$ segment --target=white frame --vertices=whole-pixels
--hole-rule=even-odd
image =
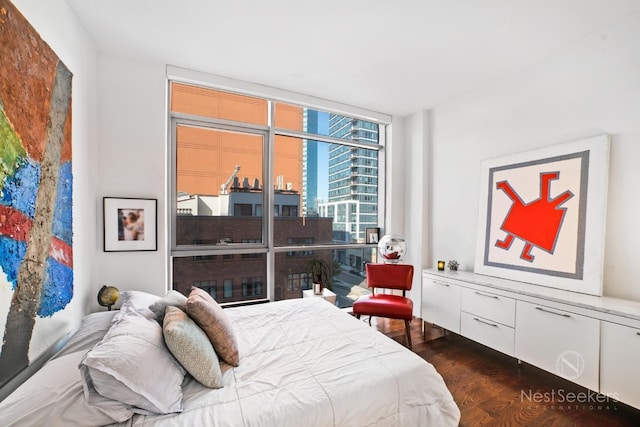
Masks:
[[[603,287],[604,251],[610,141],[608,134],[551,146],[531,151],[487,160],[483,162],[481,170],[479,210],[476,246],[475,269],[477,273],[576,292],[601,296]],[[528,180],[529,190],[539,183],[540,201],[543,189],[542,174],[546,166],[560,170],[559,178],[548,185],[550,198],[559,196],[567,188],[573,188],[571,197],[577,196],[570,206],[566,198],[555,210],[564,210],[567,215],[562,217],[551,252],[532,245],[524,239],[511,235],[512,242],[507,248],[496,248],[498,240],[508,237],[509,233],[502,228],[517,203],[513,203],[505,210],[505,189],[498,189],[495,184],[504,180],[504,176],[514,177],[514,182]],[[528,243],[533,260],[523,258]],[[563,171],[564,165],[570,165],[580,174]],[[564,260],[559,266],[574,268],[563,270],[553,264],[557,259]],[[528,197],[522,199],[526,206],[534,201],[530,192]],[[571,177],[576,184],[572,187],[566,177]],[[569,220],[576,224],[569,227]],[[563,235],[565,229],[572,231]],[[535,266],[536,256],[540,256]]]
[[[103,197],[104,252],[135,251],[157,251],[157,199],[135,198],[127,198]],[[118,212],[122,209],[131,210],[136,209],[140,209],[144,210],[144,240],[119,240],[118,233]]]

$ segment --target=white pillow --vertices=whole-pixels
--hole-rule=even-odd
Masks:
[[[142,313],[148,318],[154,318],[155,314],[148,307],[162,298],[156,295],[141,291],[129,290],[125,290],[120,293],[122,303],[120,308],[133,307]]]
[[[141,291],[131,290],[125,290],[119,293],[123,304],[128,304],[133,306],[138,309],[147,307],[161,298],[161,297],[156,295]]]
[[[155,320],[149,319],[132,307],[123,307],[116,316],[112,326],[103,339],[88,352],[82,361],[80,367],[84,381],[86,397],[90,395],[93,388],[102,396],[122,402],[132,406],[134,412],[145,414],[163,414],[183,411],[182,401],[183,397],[181,386],[185,374],[184,370],[169,351],[164,342],[162,329]]]
[[[93,397],[91,402],[87,401],[83,395],[83,382],[77,367],[86,351],[78,351],[57,358],[48,362],[36,373],[0,403],[0,426],[38,426],[53,425],[76,426],[99,426],[127,420],[134,414],[129,405],[97,395]]]

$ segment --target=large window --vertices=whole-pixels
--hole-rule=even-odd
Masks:
[[[382,225],[383,154],[385,123],[311,108],[301,105],[173,81],[170,85],[171,143],[170,151],[171,193],[170,227],[173,287],[186,295],[192,285],[206,287],[222,304],[261,299],[301,298],[302,290],[311,288],[312,275],[308,265],[318,260],[331,267],[333,283],[341,306],[350,305],[348,296],[352,287],[362,285],[364,265],[375,260],[375,248],[364,243],[364,229]]]

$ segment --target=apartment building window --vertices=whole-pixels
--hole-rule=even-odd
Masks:
[[[200,288],[208,293],[212,298],[216,299],[217,297],[217,284],[216,280],[206,280],[204,281],[195,281],[193,282],[193,286]]]
[[[262,277],[249,277],[247,278],[242,278],[242,293],[244,297],[260,297],[264,296],[263,294]]]
[[[287,280],[287,291],[291,292],[304,290],[312,288],[312,279],[310,275],[306,273],[296,273],[288,275]]]
[[[300,297],[311,281],[305,266],[306,259],[321,257],[328,263],[349,266],[347,253],[358,250],[362,259],[374,259],[375,251],[364,243],[364,227],[380,227],[384,217],[381,207],[384,203],[382,166],[387,116],[366,112],[375,119],[364,119],[358,114],[334,113],[329,102],[326,109],[317,109],[298,103],[272,99],[268,96],[229,91],[204,84],[198,85],[178,79],[170,81],[169,115],[171,120],[170,163],[170,245],[174,288],[186,294],[195,275],[213,274],[218,283],[222,283],[222,299],[224,303],[266,298],[274,300]],[[354,279],[336,276],[335,280],[345,289],[360,283]],[[202,261],[215,261],[218,256],[222,260],[215,264]],[[322,250],[309,248],[322,245]]]
[[[232,279],[224,279],[223,286],[223,296],[225,299],[229,299],[233,297],[233,283]]]
[[[297,217],[298,215],[298,208],[300,208],[296,205],[283,205],[282,208],[281,212],[281,216],[292,217]]]
[[[252,216],[253,212],[251,204],[235,204],[234,207],[234,216]]]

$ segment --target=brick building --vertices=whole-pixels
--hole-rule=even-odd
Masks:
[[[186,295],[193,284],[207,290],[220,302],[242,301],[266,297],[266,257],[259,253],[237,253],[222,255],[205,255],[189,257],[175,257],[173,261],[173,288]],[[177,245],[216,245],[231,249],[234,243],[252,243],[261,241],[262,225],[262,218],[253,216],[198,216],[182,215],[177,217]],[[306,264],[309,259],[319,258],[332,263],[332,251],[313,251],[315,250],[302,250],[277,253],[275,257],[275,299],[301,298],[303,289],[310,288],[310,278],[306,273]],[[288,246],[332,242],[332,218],[288,216],[282,216],[275,219],[274,230],[275,246]]]

